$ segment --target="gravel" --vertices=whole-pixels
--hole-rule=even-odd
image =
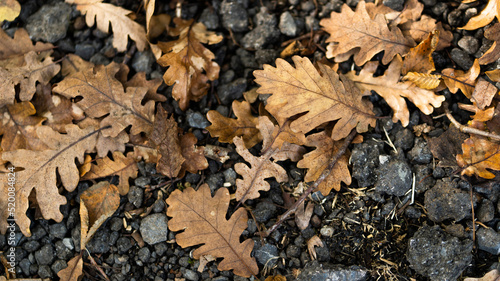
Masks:
[[[451,218],[456,221],[460,221],[463,219],[471,216],[471,207],[470,196],[468,192],[457,189],[453,183],[449,181],[438,180],[434,187],[426,192],[424,203],[429,219],[435,222],[441,222]]]
[[[377,192],[383,193],[396,196],[401,196],[405,194],[411,187],[412,183],[412,174],[411,169],[407,162],[403,160],[398,159],[394,159],[381,165],[378,171],[378,176],[377,180],[375,184],[375,188]]]
[[[165,214],[160,213],[156,213],[148,216],[142,219],[140,227],[140,232],[144,241],[149,244],[153,245],[160,242],[166,241],[168,232],[167,229],[167,218]]]
[[[339,265],[319,264],[318,261],[308,262],[303,270],[297,278],[297,280],[324,281],[328,280],[349,281],[363,281],[368,280],[369,274],[368,270],[366,268],[359,266],[349,266]]]
[[[54,43],[65,37],[70,23],[70,17],[72,9],[69,5],[63,2],[57,2],[55,3],[42,6],[37,12],[30,16],[27,20],[26,28],[32,40],[39,41],[44,41],[50,43]]]
[[[477,240],[478,246],[479,249],[490,253],[494,255],[499,255],[500,253],[500,233],[490,228],[486,229],[484,228],[480,228],[476,233]]]

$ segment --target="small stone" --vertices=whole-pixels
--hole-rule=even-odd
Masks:
[[[333,236],[333,235],[335,232],[333,227],[331,226],[326,225],[321,228],[320,233],[323,237],[329,237]]]
[[[47,265],[46,264],[44,265],[40,265],[38,266],[38,270],[37,272],[40,278],[52,278],[53,276],[51,268]]]
[[[453,48],[455,49],[452,49],[450,54],[453,61],[464,70],[468,70],[472,67],[473,63],[469,56],[469,55],[462,50],[458,48]]]
[[[150,257],[151,257],[151,253],[148,247],[142,247],[137,253],[138,256],[141,261],[145,263],[148,262]]]
[[[432,6],[431,7],[435,5],[436,5],[437,0],[423,0],[422,3],[423,1],[424,5],[428,6]]]
[[[430,163],[433,158],[433,156],[428,146],[426,141],[421,138],[417,138],[414,146],[408,153],[408,157],[411,162],[412,160],[412,163],[421,164],[426,164]]]
[[[58,241],[54,244],[57,258],[63,260],[68,260],[73,257],[73,251],[72,251],[74,248],[73,243],[70,238],[65,238],[65,239],[69,239],[71,244],[71,248],[70,248],[65,245],[64,238],[62,241]]]
[[[277,259],[279,252],[277,247],[273,245],[269,244],[264,244],[263,246],[258,248],[259,249],[254,249],[255,257],[258,263],[259,263],[264,266],[264,265],[269,267],[270,268],[271,268],[277,263],[278,259]]]
[[[377,192],[384,193],[390,195],[398,196],[402,196],[411,188],[412,184],[412,173],[410,167],[407,162],[399,159],[395,159],[383,164],[379,169],[377,182],[375,184],[375,188]]]
[[[195,112],[191,110],[188,110],[186,119],[190,127],[196,128],[203,129],[211,125],[211,124],[204,115],[197,111]]]
[[[221,4],[221,8],[220,13],[222,16],[222,24],[225,28],[233,31],[234,32],[243,32],[248,30],[248,16],[247,11],[244,6],[237,1],[231,0],[224,0]]]
[[[247,86],[247,80],[244,78],[239,78],[235,80],[228,84],[222,85],[217,87],[217,92],[222,104],[227,105],[231,104],[234,100],[239,99],[243,96],[243,92],[246,90]]]
[[[151,177],[142,176],[137,178],[134,181],[135,186],[143,188],[149,187],[147,186],[150,185],[151,181]]]
[[[398,11],[402,11],[404,7],[404,4],[405,0],[383,0],[382,4],[394,10]]]
[[[132,68],[137,72],[146,72],[144,73],[149,74],[151,73],[153,69],[153,65],[156,61],[156,60],[153,54],[150,50],[146,50],[148,51],[140,52],[136,52],[132,60]]]
[[[110,59],[106,58],[102,53],[96,53],[90,58],[90,62],[94,64],[95,65],[100,64],[104,65],[108,65],[111,62]]]
[[[383,144],[369,139],[360,144],[355,144],[351,154],[351,161],[353,168],[352,167],[353,172],[352,177],[356,179],[360,187],[365,187],[370,186],[374,184],[376,180],[376,171],[379,164],[379,158],[380,152],[383,148]]]
[[[61,239],[64,238],[67,232],[67,229],[64,223],[59,223],[49,226],[49,234],[54,237],[57,238]]]
[[[95,47],[91,44],[85,43],[81,43],[83,44],[77,44],[75,47],[75,54],[79,56],[83,59],[86,60],[90,60],[90,59],[96,52],[96,51]]]
[[[446,3],[442,2],[439,2],[431,8],[433,13],[437,16],[438,16],[444,15],[448,8]]]
[[[463,36],[458,42],[458,46],[464,50],[467,53],[471,55],[472,55],[477,52],[477,51],[479,48],[479,43],[477,39],[471,36]]]
[[[289,245],[286,250],[286,254],[288,258],[295,257],[299,257],[301,252],[300,246],[299,248],[298,246],[291,244],[293,245]]]
[[[19,264],[19,268],[20,267],[24,275],[30,275],[30,269],[31,263],[28,258],[23,258]]]
[[[35,13],[27,19],[26,28],[32,40],[37,41],[43,41],[51,43],[54,43],[66,36],[66,33],[70,23],[70,17],[72,9],[69,5],[63,2],[57,2],[51,5],[49,4],[43,6]]]
[[[406,150],[411,149],[414,144],[414,136],[413,132],[409,129],[408,128],[404,128],[404,129],[397,131],[396,134],[394,141],[394,146],[401,149]]]
[[[95,234],[93,238],[87,243],[86,247],[91,253],[100,254],[106,253],[109,251],[110,247],[109,243],[110,237],[110,230],[107,228],[100,228]]]
[[[418,219],[422,216],[422,212],[418,209],[412,206],[410,206],[405,209],[405,215],[410,218],[414,219]]]
[[[212,7],[208,7],[203,10],[199,20],[201,22],[210,30],[214,30],[218,28],[219,28],[219,18],[217,14],[215,13],[215,9]]]
[[[56,274],[61,270],[67,267],[68,266],[66,262],[67,261],[61,260],[56,260],[52,265],[51,267],[52,271]]]
[[[235,183],[237,176],[236,172],[231,168],[227,168],[223,173],[224,177],[224,181],[231,184],[233,186],[235,186],[236,183]]]
[[[161,242],[166,241],[168,232],[167,223],[167,218],[165,214],[160,213],[156,213],[150,215],[141,220],[140,230],[143,240],[147,243],[151,245]]]
[[[260,49],[256,51],[255,55],[255,59],[258,63],[259,64],[259,68],[262,68],[261,65],[266,64],[272,64],[278,56],[279,54],[276,50],[272,49]]]
[[[488,199],[484,199],[481,203],[477,214],[477,218],[480,222],[485,223],[487,223],[494,219],[494,216],[495,212],[493,203],[489,200]]]
[[[212,194],[216,190],[224,185],[224,175],[221,173],[215,173],[217,174],[212,174],[208,176],[206,182],[209,186],[211,190]]]
[[[131,239],[126,237],[120,237],[117,241],[116,243],[119,255],[120,254],[124,254],[128,252],[132,247],[133,245],[133,243]]]
[[[142,188],[135,186],[131,186],[128,194],[127,195],[128,201],[136,207],[138,208],[141,207],[143,199],[144,194],[144,190]]]
[[[458,9],[455,9],[449,13],[447,19],[448,19],[448,23],[452,26],[457,27],[462,25],[462,20],[463,16],[462,15],[462,11]]]
[[[479,249],[490,253],[494,255],[500,255],[500,233],[497,232],[491,228],[485,229],[487,228],[481,228],[476,232],[476,236]]]
[[[280,33],[279,29],[277,29],[274,25],[264,24],[258,26],[244,36],[241,40],[241,44],[243,48],[256,50],[265,48],[267,46],[275,42],[279,39]]]
[[[41,265],[50,265],[52,262],[54,258],[55,254],[52,245],[48,244],[42,246],[39,250],[35,252],[35,258],[38,264]]]
[[[314,5],[313,1],[302,1],[300,6],[303,11],[307,13],[310,12],[315,9],[315,3]]]
[[[187,268],[183,275],[187,280],[196,281],[200,280],[199,279],[199,277],[198,273],[192,270],[188,269]]]
[[[360,266],[354,266],[334,265],[327,263],[320,263],[316,260],[307,263],[304,268],[301,272],[297,279],[298,280],[308,280],[317,281],[324,280],[347,281],[363,281],[368,280],[369,275],[369,271],[365,268]]]
[[[29,253],[33,252],[39,249],[41,245],[40,244],[38,241],[33,240],[25,242],[21,247]]]
[[[297,34],[298,28],[294,19],[290,12],[286,11],[280,16],[279,30],[283,34],[291,37],[295,37]]]
[[[153,212],[158,213],[165,211],[165,201],[163,200],[157,200],[153,205]]]
[[[264,223],[266,222],[274,216],[277,210],[276,206],[271,202],[267,201],[263,201],[258,203],[254,211],[253,210],[254,216],[256,221],[260,223]]]
[[[439,179],[434,187],[426,192],[425,195],[424,203],[429,219],[435,222],[441,222],[447,219],[453,219],[458,222],[463,219],[471,216],[471,204],[468,192],[452,187],[450,182],[446,182]]]

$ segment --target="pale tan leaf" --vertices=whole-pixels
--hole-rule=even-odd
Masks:
[[[441,81],[441,75],[437,74],[429,74],[413,72],[409,72],[401,79],[404,81],[409,81],[416,85],[418,87],[424,89],[430,90],[434,89],[438,87]]]
[[[0,21],[4,21],[4,20],[8,21],[12,21],[18,17],[20,13],[21,9],[21,5],[15,0],[4,0],[0,1]]]
[[[240,235],[247,227],[247,214],[244,208],[237,209],[232,215],[230,219],[226,219],[230,198],[229,191],[225,188],[219,188],[213,198],[208,184],[204,184],[196,191],[190,187],[183,191],[175,190],[166,201],[168,205],[167,215],[173,218],[168,221],[168,226],[171,231],[184,231],[176,235],[176,242],[182,247],[202,245],[193,252],[193,257],[197,259],[204,255],[210,255],[216,258],[224,258],[218,265],[218,270],[233,270],[234,274],[244,277],[248,277],[258,274],[259,270],[255,258],[251,257],[254,242],[250,238],[240,243]]]
[[[39,59],[41,60],[49,55],[54,47],[52,44],[48,43],[37,42],[33,45],[28,33],[24,28],[18,28],[14,34],[14,38],[11,38],[4,30],[0,30],[0,66],[5,67],[6,65],[17,66],[22,66],[25,60],[24,56],[31,51],[33,51],[38,54]]]
[[[67,263],[67,267],[61,270],[57,273],[57,275],[60,279],[58,280],[63,281],[78,281],[79,277],[83,274],[83,260],[81,255],[78,255],[74,257]],[[36,280],[31,280],[34,281]]]
[[[380,0],[378,4],[372,3],[366,3],[366,9],[371,18],[373,19],[379,14],[383,14],[388,22],[393,26],[400,25],[409,22],[415,21],[419,19],[424,8],[423,4],[418,2],[418,0],[408,0],[405,2],[405,6],[402,11],[396,11],[385,5]]]
[[[86,61],[80,57],[74,54],[71,54],[71,53],[66,55],[62,62],[61,74],[65,77],[82,71],[86,69],[90,69],[94,67],[95,65],[94,63]]]
[[[460,173],[470,176],[475,175],[487,179],[492,179],[496,176],[486,169],[500,170],[500,144],[489,140],[485,138],[474,135],[471,135],[471,137],[465,140],[462,145],[462,149],[463,153],[456,156],[459,167],[466,168]]]
[[[422,15],[419,21],[409,21],[401,25],[400,27],[402,31],[405,36],[409,36],[417,42],[421,42],[426,38],[429,33],[435,30],[439,31],[439,41],[436,47],[436,50],[441,50],[451,45],[451,41],[453,40],[453,35],[451,31],[444,29],[441,22],[436,23],[435,19],[426,15]]]
[[[479,63],[483,65],[491,63],[497,61],[500,57],[500,23],[495,24],[484,31],[484,37],[485,37],[490,40],[494,41],[490,48],[479,58]]]
[[[314,210],[314,203],[308,202],[307,207],[305,207],[305,201],[298,206],[296,211],[295,212],[295,220],[297,227],[301,230],[305,230],[308,226]]]
[[[494,269],[485,274],[483,277],[479,278],[465,278],[464,281],[500,281],[500,273],[498,270]]]
[[[492,81],[496,82],[500,82],[500,69],[494,69],[496,70],[486,71],[485,73]]]
[[[446,68],[441,71],[443,80],[450,91],[450,92],[455,93],[460,89],[466,97],[471,98],[472,93],[476,84],[476,80],[480,72],[480,66],[478,60],[476,59],[472,67],[465,73],[463,71],[450,68]]]
[[[473,93],[472,92],[472,96],[471,101],[476,103],[479,109],[483,110],[490,105],[493,99],[497,94],[498,92],[498,88],[489,82],[481,78],[479,78]]]
[[[316,254],[315,247],[324,247],[324,245],[321,239],[316,235],[312,236],[307,242],[307,246],[309,254],[310,254],[311,260],[315,260],[316,258]]]

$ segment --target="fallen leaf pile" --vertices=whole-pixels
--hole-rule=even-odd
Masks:
[[[205,129],[220,142],[232,144],[228,148],[215,146],[180,128],[178,116],[168,111],[166,91],[159,92],[162,79],[147,79],[145,73],[130,75],[128,65],[114,62],[107,65],[95,65],[72,54],[54,62],[51,43],[32,42],[24,28],[17,29],[12,38],[2,30],[0,34],[0,137],[0,189],[3,195],[9,192],[8,169],[15,172],[15,213],[8,212],[8,197],[0,196],[0,233],[6,234],[9,216],[13,215],[24,236],[31,236],[28,208],[36,208],[44,219],[60,222],[64,219],[59,207],[68,203],[62,191],[73,192],[80,181],[93,181],[92,187],[80,193],[81,245],[82,251],[98,229],[119,207],[120,197],[128,194],[131,180],[138,176],[138,162],[154,163],[167,184],[172,184],[188,173],[198,173],[209,167],[206,157],[231,164],[238,175],[235,186],[222,187],[212,192],[206,183],[196,189],[170,190],[166,200],[169,230],[176,232],[175,242],[182,247],[195,247],[193,257],[200,260],[200,271],[209,262],[217,260],[219,270],[231,270],[237,275],[245,277],[258,276],[259,269],[252,255],[254,241],[249,237],[241,237],[248,224],[247,210],[242,207],[230,212],[230,199],[235,198],[238,205],[257,198],[270,189],[270,178],[283,185],[288,185],[289,176],[284,166],[291,162],[306,172],[302,186],[318,180],[340,148],[345,137],[375,130],[377,117],[369,98],[377,93],[392,111],[392,121],[407,127],[410,122],[410,102],[424,115],[431,115],[446,102],[443,90],[464,95],[471,103],[458,105],[473,114],[468,124],[462,125],[447,115],[458,129],[450,128],[441,136],[428,141],[439,166],[454,167],[464,175],[493,179],[500,169],[500,107],[496,82],[500,82],[500,70],[483,71],[499,58],[500,24],[491,21],[500,19],[499,0],[489,0],[487,6],[461,29],[474,30],[488,26],[483,34],[494,43],[467,71],[455,68],[436,69],[432,55],[450,46],[453,38],[448,26],[422,14],[424,6],[416,0],[407,0],[404,10],[398,12],[380,3],[359,2],[354,10],[346,4],[319,22],[324,33],[311,34],[311,41],[293,41],[282,53],[291,60],[277,59],[274,66],[266,65],[253,73],[257,87],[244,94],[246,101],[232,101],[232,116],[226,116],[215,110],[208,111],[207,118],[212,124]],[[126,52],[134,45],[140,52],[150,48],[160,66],[166,67],[163,80],[170,90],[182,111],[212,91],[210,82],[218,79],[220,67],[215,61],[215,56],[205,45],[219,44],[224,37],[208,29],[201,23],[155,12],[155,0],[148,0],[135,12],[98,0],[65,0],[81,12],[87,25],[106,33],[113,31],[113,47],[119,52]],[[352,183],[348,151],[339,158],[331,172],[317,188],[325,196]],[[77,280],[82,273],[84,255],[80,253],[58,274],[61,280]],[[300,229],[308,228],[315,204],[303,202],[296,210],[295,221]],[[20,4],[13,0],[0,2],[0,20],[14,20],[20,13]],[[310,54],[319,52],[321,37],[327,41],[326,58],[314,63],[307,57],[291,56],[295,53]],[[311,260],[316,258],[315,247],[323,247],[323,241],[314,235],[307,243]],[[337,62],[354,62],[353,68],[342,72]],[[232,146],[239,157],[236,161],[229,153]],[[115,185],[100,179],[113,176]]]

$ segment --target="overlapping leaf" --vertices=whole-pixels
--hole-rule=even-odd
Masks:
[[[478,60],[476,59],[472,67],[465,73],[461,70],[451,68],[447,68],[442,70],[442,78],[444,82],[450,91],[450,92],[455,93],[460,89],[466,97],[471,98],[473,92],[475,87],[477,77],[478,77],[480,72],[480,68]]]
[[[472,136],[463,142],[462,147],[463,154],[457,155],[457,161],[459,166],[465,168],[461,173],[469,176],[474,175],[487,179],[491,179],[496,176],[487,169],[490,169],[500,171],[500,144],[489,140],[485,138],[474,135],[470,135]]]
[[[484,37],[485,37],[490,40],[494,41],[490,48],[479,58],[479,63],[485,65],[483,64],[488,64],[494,62],[500,58],[500,23],[495,24],[484,31]]]
[[[478,29],[487,25],[496,17],[500,22],[500,0],[488,0],[488,4],[484,8],[479,14],[471,18],[465,26],[460,29],[473,30]]]

